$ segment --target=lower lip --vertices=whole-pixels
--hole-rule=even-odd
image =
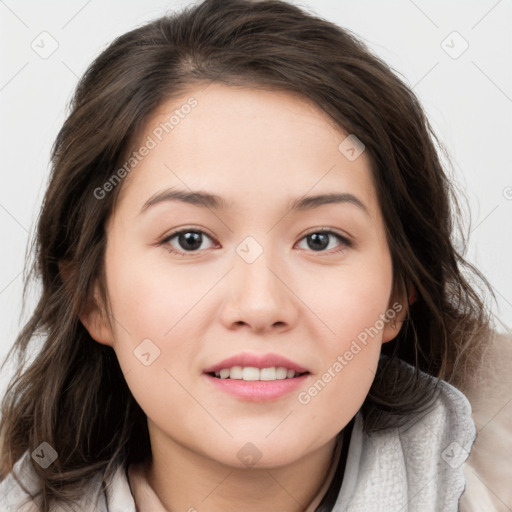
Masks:
[[[282,397],[299,388],[310,374],[305,374],[298,377],[268,381],[245,381],[241,379],[221,379],[205,374],[206,378],[218,389],[222,391],[245,400],[260,402],[274,400]]]

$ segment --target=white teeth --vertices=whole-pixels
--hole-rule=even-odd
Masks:
[[[260,371],[258,368],[252,367],[244,367],[242,371],[242,379],[246,381],[253,381],[260,380]]]
[[[260,370],[260,380],[266,380],[264,381],[271,380],[276,380],[276,370],[275,366],[270,368],[264,368]]]
[[[284,368],[286,367],[273,367],[263,368],[234,366],[230,368],[225,368],[215,372],[215,376],[222,379],[228,378],[232,379],[250,381],[267,381],[282,380],[288,378],[293,378],[296,374],[295,370]]]
[[[242,379],[243,377],[243,368],[240,366],[234,366],[229,370],[230,374],[229,375],[231,379]]]
[[[287,376],[287,368],[282,367],[278,367],[276,371],[276,379],[285,379]]]

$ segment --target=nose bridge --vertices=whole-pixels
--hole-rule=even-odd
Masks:
[[[276,299],[276,294],[280,294],[279,285],[283,286],[276,277],[280,266],[276,255],[276,251],[271,248],[270,243],[262,244],[252,236],[247,236],[236,248],[237,257],[235,260],[235,276],[243,290],[245,286],[245,295],[250,294],[255,296],[253,298],[260,297],[270,302]]]
[[[279,275],[283,267],[276,250],[262,244],[253,237],[248,236],[235,249],[237,254],[234,255],[233,270],[230,274],[230,293],[227,299],[229,306],[224,309],[224,321],[228,324],[248,324],[259,331],[275,325],[292,324],[295,318],[292,294],[285,284],[287,278]]]

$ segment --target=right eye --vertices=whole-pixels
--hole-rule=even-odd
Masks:
[[[188,229],[181,229],[172,233],[159,243],[159,245],[164,245],[169,252],[183,255],[190,253],[198,252],[206,238],[211,240],[210,236],[200,230],[187,228]]]

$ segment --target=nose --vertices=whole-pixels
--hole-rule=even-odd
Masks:
[[[222,321],[227,329],[238,329],[245,328],[258,333],[282,332],[288,330],[294,326],[298,319],[300,302],[293,292],[293,283],[289,274],[283,271],[284,264],[267,256],[268,251],[264,251],[256,260],[250,263],[237,255],[234,260],[234,268],[229,272],[225,286],[225,298],[221,314]]]

